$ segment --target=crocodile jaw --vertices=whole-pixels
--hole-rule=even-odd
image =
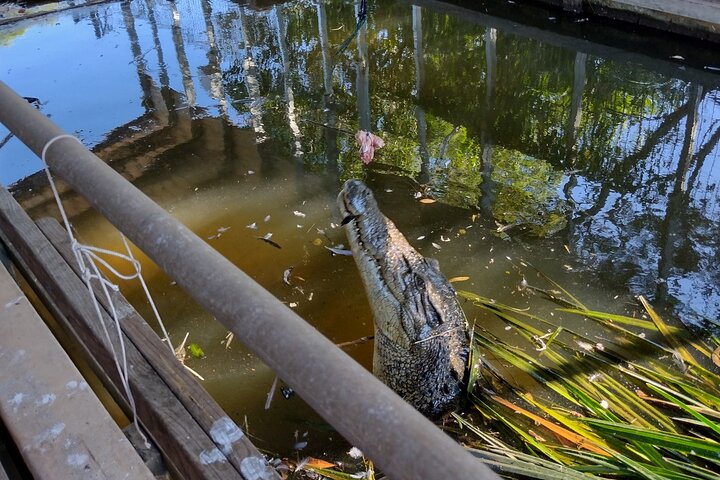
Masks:
[[[338,207],[343,217],[348,239],[369,299],[375,322],[375,351],[373,363],[373,373],[426,415],[435,416],[452,406],[462,390],[461,385],[467,360],[468,342],[466,321],[453,289],[439,270],[436,262],[426,259],[413,248],[390,220],[383,215],[369,189],[359,180],[348,180],[338,197]]]

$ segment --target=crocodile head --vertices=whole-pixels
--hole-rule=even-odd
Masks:
[[[423,257],[413,248],[390,220],[382,214],[370,190],[360,180],[348,180],[338,197],[338,205],[349,242],[373,312],[375,329],[373,373],[406,400],[427,416],[436,417],[453,407],[461,394],[469,347],[467,324],[464,314],[457,301],[455,291],[440,271],[437,262]]]

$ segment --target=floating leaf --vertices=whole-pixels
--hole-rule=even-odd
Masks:
[[[279,244],[272,240],[271,239],[271,238],[273,234],[268,232],[265,236],[261,237],[255,237],[259,240],[261,240],[271,245],[276,248],[280,249],[282,248]]]
[[[317,469],[322,469],[333,468],[337,466],[332,463],[328,462],[324,460],[312,457],[308,457],[308,458],[304,460],[304,468],[306,469],[310,468]]]
[[[201,358],[205,357],[204,351],[202,349],[199,345],[195,343],[192,343],[187,346],[187,350],[190,355],[194,358],[200,359]]]
[[[352,252],[353,251],[342,248],[334,247],[329,247],[325,246],[324,248],[328,249],[331,252],[336,255],[352,256]]]
[[[457,277],[453,277],[448,280],[450,283],[467,281],[471,277],[467,276],[455,276]]]
[[[419,200],[420,203],[427,204],[431,204],[436,202],[436,200],[431,198],[423,198]]]
[[[294,268],[294,266],[291,266],[285,270],[282,277],[284,283],[288,285],[291,285],[290,280],[291,275]]]

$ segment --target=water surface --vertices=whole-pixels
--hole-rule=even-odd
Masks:
[[[344,179],[363,178],[375,192],[381,207],[421,253],[438,259],[447,277],[470,277],[455,286],[549,316],[555,307],[518,288],[524,276],[530,284],[543,284],[528,264],[533,264],[594,309],[639,315],[634,295],[646,295],[670,321],[687,323],[704,335],[717,325],[720,311],[718,200],[720,116],[716,114],[720,62],[710,46],[644,32],[634,33],[547,11],[522,9],[512,3],[486,2],[489,13],[442,9],[438,2],[371,1],[368,22],[356,27],[357,1],[295,1],[258,7],[221,0],[208,2],[136,0],[73,10],[0,28],[0,78],[22,95],[40,98],[39,108],[238,266],[335,342],[350,341],[373,332],[370,312],[352,258],[332,255],[326,248],[345,243],[334,201]],[[206,378],[204,385],[239,423],[247,425],[257,444],[285,454],[304,441],[309,454],[340,453],[348,447],[297,398],[276,397],[269,411],[263,409],[274,375],[236,340],[226,349],[226,330],[145,258],[142,268],[173,340],[179,343],[186,333],[207,355],[187,363]],[[34,216],[56,215],[38,160],[14,138],[0,147],[0,176]],[[116,232],[70,191],[63,198],[83,241],[121,249]],[[374,131],[388,143],[369,167],[360,162],[352,134],[359,129]],[[514,338],[502,323],[465,304],[468,319],[504,338]],[[559,323],[604,341],[614,340],[585,321],[557,316]],[[136,285],[122,285],[124,293],[148,319],[151,312]],[[364,344],[347,350],[369,368],[372,345]],[[257,238],[270,233],[278,248]],[[288,286],[283,272],[293,267]]]

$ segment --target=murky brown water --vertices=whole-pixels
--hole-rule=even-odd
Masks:
[[[399,2],[373,2],[369,19],[344,51],[339,46],[354,32],[356,2],[288,2],[257,10],[226,1],[158,3],[138,0],[80,9],[0,28],[0,58],[6,59],[0,77],[22,94],[41,98],[40,108],[65,129],[76,133],[95,152],[239,267],[335,342],[349,341],[372,333],[371,313],[351,257],[334,256],[325,248],[346,242],[335,209],[335,198],[345,178],[361,177],[374,189],[381,207],[422,254],[438,259],[447,277],[470,277],[455,286],[545,315],[571,328],[609,342],[593,324],[555,313],[553,305],[516,288],[524,273],[529,283],[547,287],[522,261],[532,263],[594,309],[634,314],[633,294],[648,295],[670,319],[711,329],[720,312],[718,228],[718,77],[711,47],[656,39],[651,52],[637,36],[539,11],[509,23],[505,15],[454,14]],[[305,453],[341,452],[348,447],[298,399],[276,395],[270,410],[263,409],[274,375],[237,341],[225,348],[226,330],[144,258],[142,269],[175,343],[187,334],[207,355],[187,363],[206,378],[204,385],[261,446],[287,454],[299,438],[308,442]],[[0,146],[1,177],[34,216],[55,214],[36,159],[12,138]],[[84,242],[122,249],[115,231],[69,192],[63,197]],[[360,127],[382,135],[387,143],[374,164],[362,166],[351,134]],[[466,304],[467,318],[503,338],[515,338],[503,323]],[[151,313],[137,286],[125,283],[122,290],[148,319]],[[348,350],[360,363],[370,366],[370,343]],[[438,202],[424,205],[415,198],[420,191]],[[257,238],[270,233],[280,249]],[[283,282],[283,273],[292,266],[291,286]],[[593,43],[572,37],[579,30]],[[598,41],[598,30],[614,40]]]

